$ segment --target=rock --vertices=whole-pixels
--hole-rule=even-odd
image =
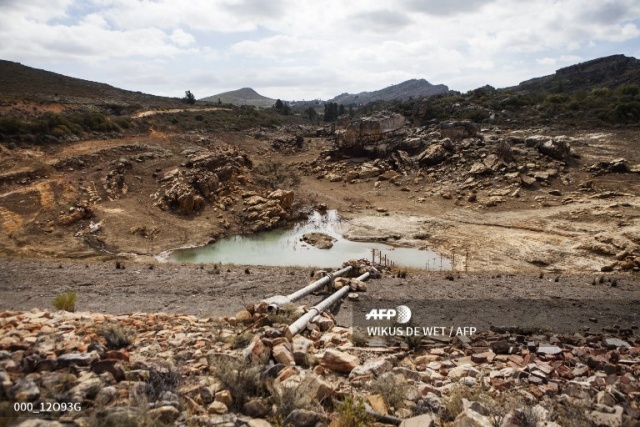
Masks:
[[[284,419],[283,425],[289,425],[293,427],[316,427],[319,425],[324,425],[328,424],[328,417],[323,414],[317,413],[309,410],[303,409],[295,409]]]
[[[148,413],[150,417],[156,419],[165,424],[173,424],[180,415],[179,410],[174,407],[169,405],[165,405],[154,409],[150,409]]]
[[[622,418],[624,410],[621,406],[614,406],[614,413],[607,413],[596,411],[592,411],[587,414],[587,417],[596,425],[602,427],[622,427]]]
[[[440,133],[443,138],[449,138],[454,141],[461,140],[467,138],[472,138],[477,136],[480,130],[478,125],[470,121],[465,120],[463,121],[458,121],[442,122],[440,125]]]
[[[231,393],[227,390],[223,390],[216,393],[215,392],[215,396],[214,400],[217,402],[223,403],[227,407],[232,405],[233,399]]]
[[[288,366],[291,365],[295,365],[295,361],[293,355],[289,349],[285,344],[280,344],[273,347],[272,352],[273,357],[277,362]]]
[[[436,417],[432,414],[424,414],[419,416],[405,419],[401,422],[400,427],[436,427]]]
[[[373,374],[374,376],[378,376],[383,374],[383,373],[391,371],[394,365],[389,358],[381,358],[369,361],[368,361],[363,365],[358,366],[353,369],[352,370],[349,376],[350,378]]]
[[[300,335],[296,335],[293,339],[292,346],[293,344],[293,357],[296,364],[300,365],[304,365],[307,361],[307,357],[309,349],[313,344],[313,341],[306,338]]]
[[[254,362],[259,363],[263,362],[269,358],[270,354],[269,350],[262,341],[258,335],[255,335],[252,340],[248,346],[244,351],[244,355],[245,359],[249,359]]]
[[[99,355],[95,352],[85,353],[79,353],[75,352],[61,355],[57,358],[58,366],[62,368],[67,367],[71,365],[82,366],[87,366],[99,359]]]
[[[294,192],[291,190],[285,190],[279,189],[270,193],[267,197],[269,199],[278,200],[281,208],[285,210],[289,209],[293,205],[294,199]]]
[[[208,406],[207,411],[210,414],[224,414],[228,412],[228,406],[224,403],[220,401],[214,401]]]
[[[465,364],[467,365],[464,365],[458,366],[452,369],[448,372],[448,378],[452,380],[453,381],[457,381],[466,376],[471,368],[471,365]]]
[[[247,422],[247,427],[272,427],[271,423],[264,419],[252,419]]]
[[[325,367],[333,371],[343,373],[350,373],[356,366],[360,365],[359,357],[332,349],[327,349],[324,354],[320,359],[321,364]]]
[[[117,399],[118,393],[117,389],[113,386],[108,386],[101,389],[96,396],[95,401],[97,405],[106,406]]]
[[[570,146],[568,142],[563,138],[558,137],[552,140],[548,140],[538,145],[537,147],[540,152],[554,159],[559,160],[563,160],[569,157],[570,153]]]
[[[319,249],[329,249],[333,247],[333,243],[336,239],[324,233],[313,232],[311,233],[307,233],[302,236],[302,241],[311,245]]]
[[[336,145],[339,151],[352,156],[370,153],[377,154],[378,142],[384,139],[387,135],[400,129],[405,125],[406,121],[405,117],[397,113],[381,112],[374,115],[364,117],[351,121],[342,129],[336,130]]]
[[[64,427],[69,425],[67,423],[63,424],[57,421],[42,419],[27,419],[20,422],[16,424],[12,424],[13,427]]]
[[[270,412],[271,408],[263,399],[252,399],[244,404],[243,409],[243,413],[253,418],[262,418],[266,416]]]
[[[382,396],[378,394],[368,395],[366,399],[370,406],[373,411],[383,414],[388,414],[388,410],[386,405]]]
[[[562,349],[560,347],[553,345],[544,344],[540,344],[537,350],[537,354],[541,354],[554,355],[562,353]]]
[[[86,399],[91,399],[95,397],[102,388],[102,382],[100,378],[91,378],[81,382],[70,390],[69,393],[76,398],[81,400]]]
[[[459,414],[451,425],[451,427],[493,427],[493,424],[488,417],[481,415],[469,408],[467,408]]]
[[[40,397],[40,391],[33,380],[21,378],[16,381],[14,385],[9,388],[9,396],[14,400],[20,402],[32,402],[36,400]]]
[[[445,160],[449,154],[449,153],[442,144],[433,144],[424,151],[418,156],[418,162],[420,166],[433,166],[438,164]]]

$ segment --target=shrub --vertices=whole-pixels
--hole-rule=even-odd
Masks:
[[[364,403],[361,399],[354,400],[354,398],[348,396],[338,405],[337,410],[339,417],[338,423],[339,427],[361,427],[370,425],[372,422],[372,418],[366,411]]]
[[[359,329],[355,329],[357,330],[354,330],[351,336],[351,341],[354,346],[359,347],[363,347],[367,346],[368,342],[367,335],[363,333],[363,331]]]
[[[310,377],[306,377],[300,384],[296,385],[284,384],[280,387],[276,388],[272,391],[272,402],[276,405],[275,419],[283,419],[293,411],[297,409],[301,409],[310,410],[318,412],[322,410],[319,402],[315,401],[310,390],[311,385],[314,380]]]
[[[63,293],[56,296],[52,302],[53,307],[59,310],[65,310],[63,311],[73,312],[75,311],[75,307],[77,296],[76,292],[66,292],[68,293]]]
[[[270,161],[254,167],[253,171],[256,176],[256,180],[262,185],[270,187],[274,189],[279,188],[290,188],[298,185],[300,181],[300,177],[298,173],[290,167],[281,162]]]
[[[222,387],[230,392],[233,398],[232,408],[236,410],[241,410],[246,402],[255,397],[265,396],[266,389],[260,377],[262,370],[262,365],[242,360],[226,355],[221,355],[211,359],[210,364],[212,367],[212,375],[221,382]]]
[[[374,382],[371,387],[372,392],[380,395],[383,399],[386,405],[390,408],[398,409],[402,407],[407,391],[407,384],[397,380],[393,374],[385,374],[377,378]]]
[[[132,342],[134,333],[130,329],[126,329],[116,323],[117,324],[107,324],[100,328],[97,333],[105,339],[106,346],[110,349],[120,349],[129,346]]]
[[[180,385],[181,377],[177,369],[172,367],[164,368],[160,368],[152,367],[149,371],[149,377],[144,386],[144,394],[146,395],[150,402],[154,402],[162,398],[162,395],[166,392],[174,393]]]

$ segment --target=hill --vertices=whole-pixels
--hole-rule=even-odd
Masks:
[[[517,86],[509,89],[532,92],[536,91],[554,93],[574,93],[580,91],[588,91],[592,89],[606,87],[612,89],[629,84],[637,84],[640,80],[640,60],[622,55],[611,55],[577,64],[557,70],[555,74],[531,79],[523,82]]]
[[[265,108],[272,107],[276,100],[261,95],[251,88],[243,88],[236,90],[222,93],[199,99],[202,101],[217,102],[219,99],[221,103],[237,105],[247,105]]]
[[[353,104],[359,105],[379,101],[406,100],[411,98],[415,99],[428,97],[433,95],[446,94],[450,92],[446,85],[433,85],[424,79],[413,79],[382,89],[370,92],[362,92],[355,94],[343,93],[328,101],[346,105]]]
[[[0,60],[0,93],[19,98],[31,98],[39,100],[62,100],[67,97],[67,101],[79,102],[88,101],[92,103],[101,103],[105,102],[112,103],[131,104],[136,103],[150,105],[174,105],[180,101],[178,98],[163,97],[146,94],[116,88],[107,84],[70,77],[56,73],[26,66],[19,63],[4,60]]]

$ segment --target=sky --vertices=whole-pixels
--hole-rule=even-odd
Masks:
[[[106,83],[116,87],[158,95],[182,97],[188,89],[198,98],[250,86],[264,96],[289,100],[329,99],[343,92],[354,93],[379,89],[418,77],[463,92],[488,84],[498,88],[512,86],[531,78],[551,74],[558,68],[616,53],[640,58],[640,0],[625,0],[323,0],[0,0],[0,58],[82,79]]]

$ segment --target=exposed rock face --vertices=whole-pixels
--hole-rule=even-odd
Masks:
[[[333,247],[333,243],[336,239],[326,234],[322,233],[307,233],[303,235],[301,240],[319,249],[329,249]]]
[[[390,134],[403,128],[406,122],[404,116],[394,113],[382,112],[375,115],[361,118],[348,123],[344,129],[336,131],[336,143],[339,151],[353,155],[362,155],[367,153],[376,151],[376,143],[380,141]]]
[[[156,201],[156,205],[165,210],[171,210],[181,215],[187,216],[200,211],[209,203],[217,201],[223,196],[231,193],[237,189],[240,178],[252,164],[246,155],[241,155],[237,150],[232,151],[206,152],[187,153],[189,160],[183,164],[188,169],[175,169],[167,173],[160,181],[164,183],[159,191],[152,196]]]
[[[294,192],[290,190],[276,190],[263,197],[255,195],[250,196],[247,194],[243,195],[245,208],[243,209],[242,216],[243,221],[247,223],[251,231],[255,232],[259,231],[272,229],[292,216],[288,212],[292,207],[294,199]]]
[[[441,123],[440,128],[440,133],[443,138],[449,138],[453,140],[461,140],[465,138],[476,137],[478,134],[480,129],[478,125],[470,121],[456,121],[454,122],[445,122]]]

